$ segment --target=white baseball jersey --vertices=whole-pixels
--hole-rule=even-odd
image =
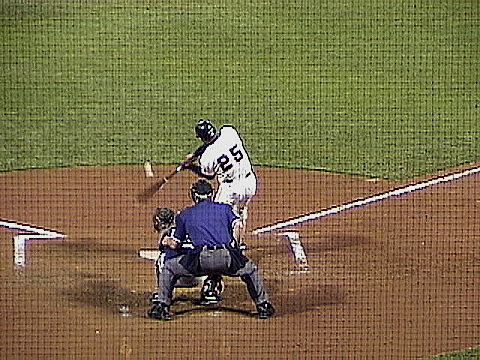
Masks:
[[[257,185],[251,162],[240,137],[236,130],[230,126],[225,126],[220,129],[218,137],[206,147],[198,162],[203,174],[210,176],[216,175],[219,185],[214,201],[226,203],[233,205],[244,205],[255,195]]]

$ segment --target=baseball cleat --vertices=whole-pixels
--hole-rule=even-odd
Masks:
[[[256,306],[258,313],[258,318],[261,319],[266,319],[274,315],[275,311],[274,307],[267,301],[266,301],[259,304],[256,305]]]
[[[153,306],[148,312],[148,316],[153,319],[166,321],[171,320],[171,314],[170,316],[169,306],[166,305],[162,303],[160,303],[153,305]]]
[[[204,305],[213,305],[218,303],[224,299],[221,294],[223,290],[223,284],[220,276],[214,278],[210,278],[205,280],[201,290],[201,294],[199,304]]]
[[[160,303],[158,294],[157,292],[150,294],[149,300],[152,305],[155,305]]]
[[[242,242],[239,246],[239,248],[241,251],[245,251],[249,250],[249,248],[247,244]]]

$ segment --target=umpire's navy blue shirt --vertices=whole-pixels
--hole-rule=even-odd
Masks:
[[[230,205],[212,202],[211,200],[205,199],[194,205],[185,209],[176,216],[176,228],[174,233],[174,237],[182,242],[190,241],[196,249],[203,246],[220,246],[230,244],[233,239],[233,222],[239,218],[233,212]]]

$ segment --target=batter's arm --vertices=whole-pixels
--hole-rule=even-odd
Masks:
[[[236,219],[232,224],[232,235],[238,247],[242,242],[242,236],[244,232],[243,231],[243,225],[242,221],[239,220],[241,219]]]
[[[198,165],[192,164],[187,167],[187,168],[191,170],[192,172],[201,177],[205,178],[209,180],[213,180],[215,177],[215,175],[208,175],[203,173],[201,167]]]
[[[196,149],[193,153],[188,154],[185,158],[184,162],[181,164],[184,164],[184,166],[188,166],[190,165],[202,155],[205,151],[208,145],[209,144],[202,144],[201,146]]]
[[[192,155],[196,158],[200,157],[205,151],[209,144],[203,144],[197,148]]]
[[[186,159],[182,164],[183,169],[188,169],[200,177],[201,177],[205,178],[209,180],[213,180],[215,178],[215,174],[207,174],[202,171],[202,167],[198,164],[193,163],[196,159],[198,163],[199,162],[199,158],[194,154],[197,152],[187,155]]]

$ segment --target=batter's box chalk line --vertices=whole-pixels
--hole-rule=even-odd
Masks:
[[[0,220],[0,227],[22,233],[13,237],[12,241],[13,245],[13,258],[14,264],[17,268],[22,269],[27,265],[26,245],[27,241],[36,240],[49,240],[62,239],[66,238],[66,235],[54,231],[15,222]]]
[[[309,268],[305,251],[300,239],[299,233],[295,231],[288,231],[290,232],[285,232],[278,234],[285,238],[288,242],[289,247],[290,251],[293,256],[295,263],[299,266],[300,272],[308,272]],[[299,272],[297,271],[292,273]]]

